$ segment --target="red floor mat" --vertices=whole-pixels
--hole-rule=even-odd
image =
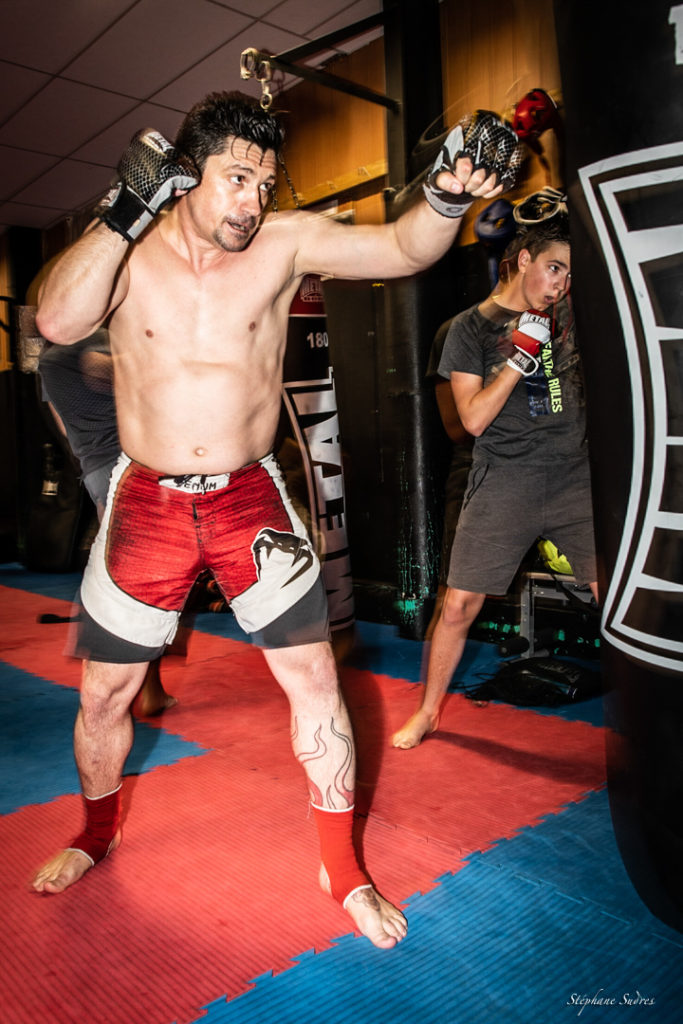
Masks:
[[[195,1019],[206,1002],[244,991],[250,980],[269,970],[281,971],[303,950],[323,948],[351,927],[346,914],[317,889],[317,842],[313,824],[306,818],[306,789],[302,772],[290,752],[287,704],[258,651],[243,643],[195,634],[186,659],[168,659],[166,682],[181,704],[154,724],[211,748],[210,752],[126,781],[124,843],[118,852],[62,897],[42,897],[27,891],[27,876],[79,826],[81,802],[72,797],[24,809],[0,820],[6,910],[1,945],[4,961],[4,1019],[21,1024],[42,1020],[57,1024],[178,1024]],[[439,731],[414,752],[390,749],[388,736],[414,708],[419,688],[365,672],[344,670],[343,682],[353,717],[359,748],[358,806],[366,813],[364,844],[366,862],[380,889],[395,902],[433,886],[439,875],[460,869],[464,855],[490,845],[602,785],[604,778],[602,730],[496,704],[480,709],[458,695],[450,698]],[[51,601],[14,592],[12,617],[19,621],[14,643],[1,652],[6,661],[70,686],[78,681],[78,664],[61,656],[65,626],[29,626],[34,612],[50,610]]]
[[[53,1024],[148,1024],[195,1019],[202,1005],[226,993],[231,997],[245,990],[250,980],[270,970],[277,972],[291,966],[291,958],[307,949],[327,947],[331,938],[351,931],[346,914],[317,888],[317,843],[313,823],[306,819],[305,793],[299,779],[278,780],[249,766],[229,771],[218,753],[147,773],[126,789],[129,805],[122,848],[70,891],[59,897],[42,897],[26,890],[28,867],[58,847],[79,822],[80,802],[67,797],[46,806],[26,808],[1,822],[8,904],[3,940],[4,964],[13,966],[3,1006],[22,1007],[23,1022],[45,1020]],[[401,842],[401,872],[414,881],[429,883],[446,865],[444,854],[415,836]],[[396,835],[377,825],[367,843],[368,858],[379,863],[391,857]]]

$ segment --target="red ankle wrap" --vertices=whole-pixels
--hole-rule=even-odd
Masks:
[[[66,849],[79,851],[91,860],[93,865],[99,862],[108,854],[119,827],[121,784],[115,791],[96,798],[83,796],[86,818],[85,828]]]
[[[352,839],[353,819],[353,807],[340,811],[329,810],[310,804],[314,812],[319,836],[322,862],[328,874],[333,897],[343,905],[351,894],[359,888],[370,887],[371,883],[358,865]]]

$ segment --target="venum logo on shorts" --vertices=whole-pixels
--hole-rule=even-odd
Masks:
[[[259,532],[252,545],[252,549],[259,580],[261,580],[266,570],[277,567],[280,572],[284,563],[293,569],[299,567],[280,586],[287,586],[306,573],[314,563],[314,556],[308,541],[293,534],[281,532],[270,528],[265,528]]]
[[[227,487],[230,480],[230,474],[223,474],[210,476],[205,474],[187,474],[176,476],[160,477],[158,481],[159,485],[170,489],[177,490],[187,493],[204,495]]]

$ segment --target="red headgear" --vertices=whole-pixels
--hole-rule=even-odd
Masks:
[[[512,122],[512,127],[520,139],[524,141],[535,139],[554,124],[558,115],[557,106],[547,92],[539,88],[530,91],[522,98],[516,106]]]

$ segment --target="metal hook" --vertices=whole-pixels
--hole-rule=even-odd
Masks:
[[[260,103],[263,110],[267,112],[272,104],[273,98],[268,84],[272,77],[272,68],[267,56],[253,48],[248,48],[242,52],[240,60],[240,75],[242,79],[256,78],[261,84],[262,93]]]
[[[273,100],[267,81],[263,80],[261,81],[262,93],[260,103],[261,106],[264,111],[268,112],[272,104]]]

